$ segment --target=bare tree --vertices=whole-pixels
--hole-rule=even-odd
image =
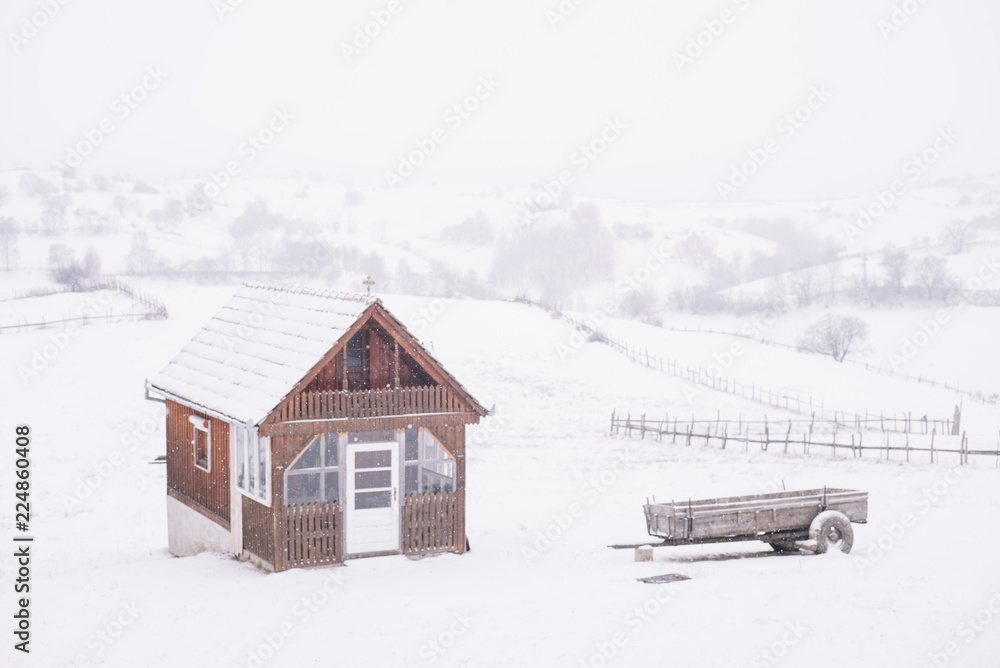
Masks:
[[[0,218],[0,253],[4,257],[5,271],[10,271],[10,267],[11,259],[16,256],[17,237],[20,231],[18,224],[11,217]]]
[[[132,212],[137,215],[141,215],[141,207],[138,201],[134,198],[121,194],[113,196],[112,205],[121,218],[125,218],[128,213]]]
[[[805,306],[811,303],[818,285],[816,269],[811,266],[807,266],[791,273],[789,277],[789,285],[792,292],[795,296],[800,307]]]
[[[659,325],[661,321],[657,314],[657,296],[654,290],[648,285],[644,285],[639,288],[628,292],[621,300],[621,310],[623,314],[633,319],[638,319],[645,323]]]
[[[27,172],[22,174],[19,180],[19,184],[22,191],[27,197],[43,197],[54,192],[55,188],[51,182],[31,172]]]
[[[834,261],[824,265],[824,270],[829,282],[829,299],[831,301],[835,298],[842,271],[842,268],[839,261]]]
[[[169,198],[164,202],[164,206],[160,209],[153,210],[149,214],[149,218],[155,223],[158,228],[171,227],[175,225],[183,219],[184,213],[183,203],[178,198]]]
[[[882,267],[885,272],[888,282],[894,287],[897,294],[902,292],[903,283],[910,271],[912,263],[908,252],[904,249],[899,249],[892,245],[888,245],[884,251],[881,260]]]
[[[72,247],[64,244],[54,244],[49,247],[48,262],[49,276],[57,283],[68,285],[75,291],[79,290],[82,286],[82,281],[86,278],[84,266],[78,260]]]
[[[133,275],[146,275],[166,271],[169,267],[165,259],[154,251],[150,243],[148,235],[144,230],[138,230],[133,233],[129,251],[125,258],[126,272]]]
[[[937,292],[942,299],[946,299],[952,288],[954,282],[948,270],[945,258],[935,255],[928,255],[915,265],[914,272],[915,278],[925,291],[928,300],[932,300]]]
[[[969,243],[975,236],[976,231],[972,226],[971,221],[967,221],[955,220],[944,229],[941,234],[941,239],[948,247],[951,253],[962,253],[967,247]]]
[[[837,316],[828,314],[809,326],[800,338],[799,349],[829,355],[839,362],[842,362],[852,347],[862,344],[868,339],[868,324],[859,318],[852,316]]]

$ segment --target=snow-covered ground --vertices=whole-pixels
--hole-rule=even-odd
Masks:
[[[676,666],[732,668],[739,666],[950,666],[996,668],[1000,652],[1000,578],[996,560],[1000,489],[995,461],[974,461],[971,467],[787,456],[624,439],[607,434],[612,408],[688,414],[692,409],[673,378],[632,363],[602,344],[587,342],[565,357],[558,353],[575,332],[565,321],[520,304],[386,296],[386,306],[411,327],[484,405],[496,404],[496,415],[469,429],[467,523],[472,552],[414,560],[392,557],[351,561],[345,566],[269,574],[219,554],[177,559],[166,552],[165,469],[153,460],[164,452],[162,407],[143,400],[143,386],[234,290],[162,283],[147,287],[166,302],[172,319],[137,323],[95,323],[82,327],[38,373],[22,380],[17,370],[51,342],[56,330],[28,331],[0,338],[2,436],[12,450],[15,423],[32,428],[33,635],[31,656],[3,650],[13,666],[291,666]],[[855,526],[855,549],[850,555],[777,555],[760,543],[657,548],[653,563],[635,563],[631,552],[607,549],[610,543],[641,541],[646,535],[641,505],[648,496],[682,499],[772,491],[830,485],[869,491],[869,524]],[[740,380],[792,387],[850,404],[920,404],[945,414],[957,400],[945,393],[780,349],[750,345],[735,374]],[[708,364],[718,343],[707,336],[674,334],[634,323],[617,323],[623,336],[663,346],[663,354]],[[13,455],[8,453],[0,483],[0,523],[9,528],[13,520]],[[972,347],[952,349],[951,367],[960,380],[971,366],[991,364],[988,351]],[[765,408],[708,392],[698,400],[707,412],[722,404],[747,413]],[[12,604],[13,558],[4,550],[0,586],[6,611]],[[692,579],[664,586],[639,583],[636,577],[680,573]]]

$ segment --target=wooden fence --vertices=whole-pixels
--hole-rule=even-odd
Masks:
[[[404,554],[412,555],[446,551],[461,551],[463,540],[457,496],[455,492],[416,494],[406,496],[402,510],[402,547]]]
[[[85,280],[75,286],[51,286],[23,291],[3,300],[7,301],[75,292],[92,292],[102,290],[117,292],[130,298],[139,308],[134,306],[127,311],[115,312],[111,310],[98,314],[96,307],[88,305],[85,309],[77,309],[86,312],[81,316],[49,319],[45,318],[30,322],[25,319],[21,322],[0,326],[0,331],[40,328],[77,322],[84,324],[91,322],[115,322],[124,320],[131,321],[169,318],[165,303],[116,276],[101,276]]]
[[[336,563],[342,560],[341,550],[343,525],[338,502],[323,502],[287,506],[283,508],[282,525],[284,535],[280,540],[274,566],[276,571],[305,566],[312,566]]]
[[[748,451],[751,444],[759,447],[761,451],[768,451],[773,446],[780,447],[783,454],[791,452],[808,455],[816,448],[826,448],[835,458],[838,454],[862,459],[865,452],[876,452],[879,459],[892,460],[892,453],[900,453],[896,459],[911,461],[911,453],[928,453],[931,463],[937,463],[941,454],[957,454],[959,464],[969,464],[969,456],[988,456],[996,459],[996,465],[1000,468],[1000,438],[995,450],[971,449],[965,431],[960,436],[942,435],[933,429],[928,433],[913,432],[903,433],[887,430],[883,432],[841,431],[842,425],[835,422],[825,424],[826,429],[816,429],[816,421],[792,420],[776,422],[763,421],[701,420],[680,421],[676,419],[649,420],[643,415],[638,419],[618,416],[613,413],[611,419],[611,433],[630,437],[637,433],[641,439],[651,438],[661,442],[666,436],[675,445],[679,436],[683,445],[689,446],[700,441],[703,445],[719,444],[723,450],[733,446]],[[793,434],[797,424],[799,429]]]
[[[919,375],[915,376],[890,368],[885,368],[880,364],[873,365],[863,361],[849,358],[845,358],[841,363],[862,367],[867,371],[881,375],[900,378],[920,384],[924,384],[934,387],[940,387],[963,395],[981,404],[1000,408],[1000,392],[962,389],[957,381],[955,384]],[[804,350],[799,346],[789,344],[758,336],[751,336],[741,332],[721,329],[694,327],[679,327],[663,325],[663,329],[670,331],[686,333],[704,333],[745,339],[765,345],[811,354],[810,351]]]
[[[827,409],[823,398],[816,399],[811,395],[806,396],[765,387],[761,385],[741,383],[734,379],[710,373],[703,366],[695,369],[678,364],[676,360],[650,354],[647,348],[642,348],[617,339],[604,332],[548,306],[523,298],[519,298],[514,301],[542,308],[566,320],[578,329],[588,333],[592,340],[600,341],[635,362],[682,379],[702,388],[733,394],[752,401],[798,413],[836,422],[845,427],[853,424],[857,428],[867,428],[878,422],[881,428],[888,421],[882,410],[878,414],[867,411],[863,414]],[[955,406],[952,418],[926,418],[933,428],[956,435],[960,432],[960,408]],[[894,418],[893,422],[902,424],[903,418]],[[912,419],[906,418],[906,424],[912,424]]]
[[[275,422],[319,419],[354,419],[401,415],[463,412],[467,410],[462,402],[443,385],[419,387],[357,391],[342,391],[336,390],[299,393],[287,402],[276,415]]]

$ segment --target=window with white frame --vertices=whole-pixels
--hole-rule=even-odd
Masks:
[[[316,436],[285,473],[285,505],[292,505],[325,501],[330,502],[339,501],[339,479],[340,473],[338,453],[338,433],[328,433]]]
[[[269,479],[270,461],[269,437],[259,437],[256,430],[241,425],[235,427],[236,445],[236,485],[246,495],[266,505],[270,506],[270,483]]]
[[[208,418],[198,415],[190,415],[189,420],[193,427],[193,434],[192,439],[194,458],[194,463],[197,468],[210,472],[211,470],[211,423]]]
[[[404,482],[404,494],[417,494],[433,492],[449,492],[455,489],[456,466],[454,459],[431,432],[424,428],[408,428],[405,432],[404,463],[405,467]]]

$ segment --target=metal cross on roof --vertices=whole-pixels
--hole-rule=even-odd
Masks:
[[[366,279],[362,282],[367,288],[367,294],[371,295],[371,287],[376,283],[369,274]]]

